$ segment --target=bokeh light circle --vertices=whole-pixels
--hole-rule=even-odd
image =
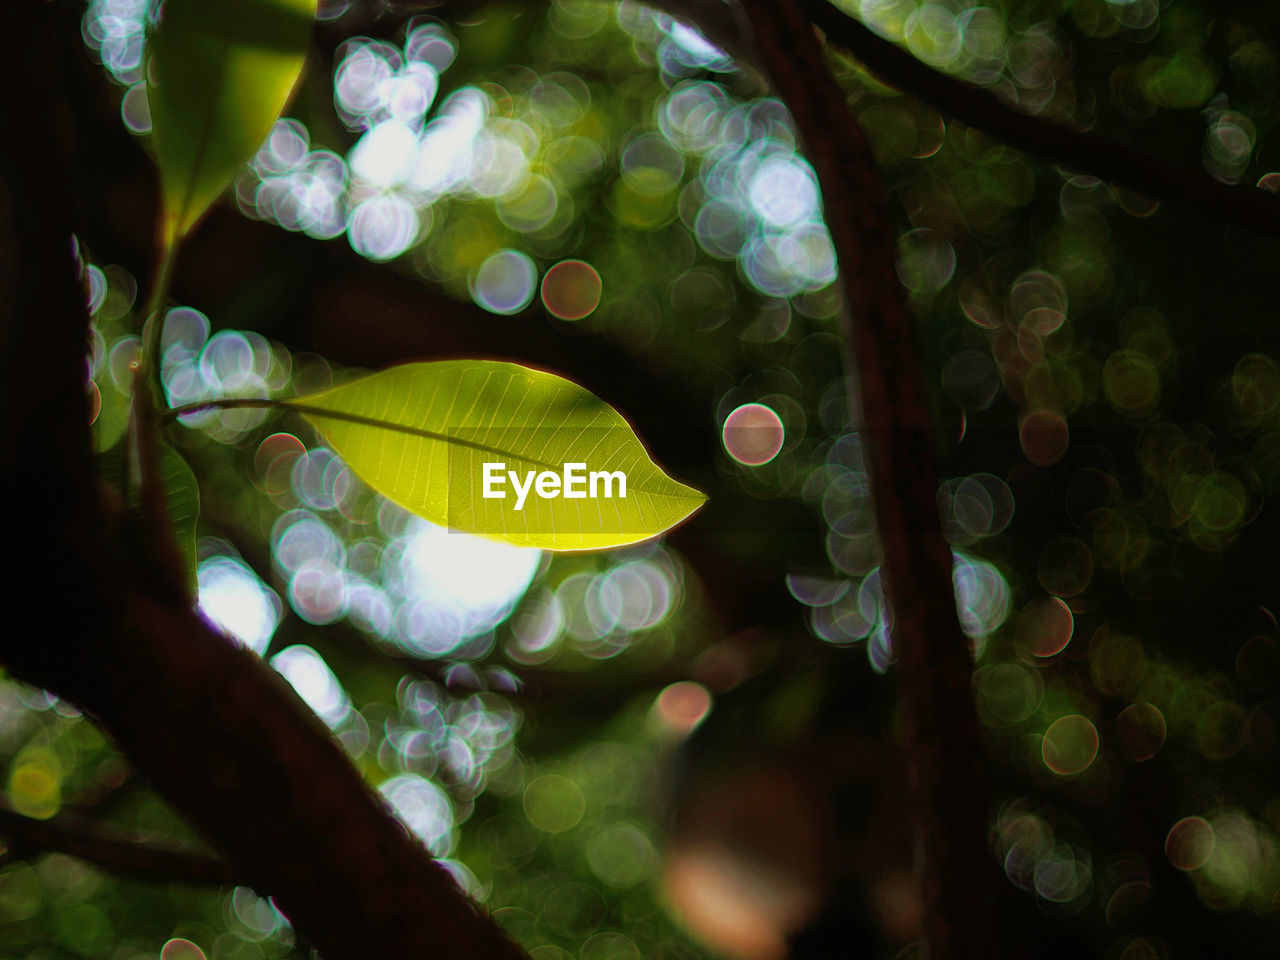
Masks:
[[[785,429],[781,419],[775,411],[766,405],[757,403],[747,403],[733,410],[726,419],[722,431],[723,443],[727,453],[738,463],[748,466],[760,466],[773,460],[781,450],[785,440]]]
[[[160,960],[206,960],[206,954],[196,943],[184,938],[175,938],[166,942],[160,951]]]
[[[1024,416],[1020,424],[1019,435],[1020,444],[1027,459],[1037,466],[1049,466],[1058,461],[1066,452],[1069,442],[1069,429],[1065,418],[1058,411],[1048,410],[1036,410]]]
[[[1212,856],[1216,845],[1215,829],[1203,818],[1198,816],[1189,816],[1178,821],[1171,828],[1166,838],[1165,851],[1170,863],[1179,870],[1189,871],[1198,869],[1206,864]]]
[[[1078,714],[1070,714],[1055,721],[1045,732],[1042,743],[1042,758],[1047,768],[1062,776],[1069,776],[1081,773],[1091,766],[1098,753],[1099,740],[1096,728],[1088,718]]]
[[[510,249],[503,249],[489,256],[478,269],[471,283],[471,294],[477,304],[490,312],[502,315],[510,315],[520,312],[531,302],[536,284],[536,268],[530,257],[522,252]]]
[[[554,834],[569,830],[580,822],[586,810],[586,802],[582,789],[572,780],[559,774],[548,774],[538,777],[528,784],[523,794],[523,805],[527,818],[537,829]]]
[[[609,886],[617,888],[631,887],[647,878],[658,862],[658,856],[645,832],[635,825],[628,823],[617,823],[598,832],[589,840],[586,849],[586,858],[592,872]],[[618,937],[618,934],[601,934],[582,948],[582,957],[597,956],[605,960],[622,960],[624,954],[614,948],[602,953],[599,949],[591,949],[593,942],[598,943],[601,937]],[[638,958],[634,945],[627,939],[623,946],[629,947],[630,953]]]
[[[678,186],[684,173],[684,155],[661,135],[649,133],[634,138],[623,148],[621,158],[621,177],[631,187],[641,194],[663,194]]]
[[[659,695],[654,705],[654,713],[659,722],[671,732],[683,735],[691,732],[705,719],[712,707],[711,693],[702,684],[692,681],[678,681],[667,686]]]
[[[378,790],[399,819],[423,842],[435,857],[445,856],[452,850],[455,819],[452,803],[445,791],[428,780],[413,773],[404,773],[392,777],[379,785]]]
[[[1065,648],[1072,638],[1074,627],[1074,617],[1066,603],[1058,597],[1049,597],[1031,601],[1023,610],[1026,625],[1029,650],[1035,657],[1046,658],[1055,656]]]
[[[1042,548],[1037,565],[1037,575],[1040,583],[1047,592],[1061,598],[1071,598],[1081,593],[1089,586],[1094,570],[1094,562],[1092,553],[1087,545],[1076,538],[1062,537],[1050,542]]]
[[[200,612],[224,633],[260,655],[265,652],[280,621],[283,608],[278,596],[268,587],[239,559],[228,556],[214,556],[200,562],[197,573]]]
[[[1280,683],[1280,645],[1273,637],[1260,635],[1246,640],[1237,653],[1235,664],[1236,674],[1243,686],[1254,692],[1261,692],[1269,690]]]
[[[1149,702],[1129,705],[1117,717],[1116,724],[1122,748],[1128,757],[1135,762],[1141,762],[1149,759],[1157,753],[1165,740],[1167,732],[1166,722],[1159,708]]]
[[[352,213],[348,226],[348,238],[351,245],[357,252],[369,259],[377,261],[390,260],[407,250],[416,238],[420,229],[419,213],[408,200],[398,195],[386,194],[369,199],[358,205]]]
[[[570,321],[580,320],[591,314],[599,305],[602,294],[602,280],[596,269],[584,261],[570,259],[556,264],[546,272],[541,285],[541,298],[548,312],[559,319]]]
[[[130,87],[126,92],[121,101],[121,116],[125,126],[133,133],[139,135],[149,134],[152,129],[151,113],[145,83],[137,83]]]
[[[101,411],[102,405],[102,401],[100,389],[95,381],[89,380],[87,386],[88,421],[91,425],[96,421]]]

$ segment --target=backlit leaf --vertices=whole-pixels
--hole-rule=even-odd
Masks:
[[[554,375],[507,362],[460,360],[402,365],[290,403],[319,429],[352,469],[374,489],[409,510],[437,524],[522,545],[554,550],[604,549],[648,539],[684,520],[706,500],[703,494],[670,478],[651,460],[639,439],[617,411],[578,385]],[[563,480],[566,463],[585,465],[573,474],[572,491],[585,496],[570,498],[528,485],[530,476],[554,473]],[[504,464],[489,492],[504,496],[485,497],[485,464]],[[590,473],[625,474],[625,497],[617,477],[591,484]],[[509,472],[514,472],[527,493],[521,505]]]
[[[167,247],[186,234],[262,144],[282,110],[299,76],[315,11],[315,0],[164,0],[160,23],[148,38],[148,97],[153,127],[153,140],[162,174],[164,242]]]

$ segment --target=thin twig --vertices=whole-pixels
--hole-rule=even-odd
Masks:
[[[146,534],[147,547],[142,560],[156,588],[184,603],[190,603],[193,599],[184,570],[184,562],[176,543],[172,521],[168,509],[168,499],[160,469],[160,451],[157,427],[157,416],[145,364],[134,369],[132,401],[125,456],[129,457],[129,446],[137,457],[139,504]]]
[[[163,333],[167,311],[166,303],[178,252],[177,240],[161,236],[161,252],[144,314],[144,342],[139,360],[143,378],[150,388],[148,394],[161,409],[166,405],[161,372],[162,365]]]
[[[195,884],[234,885],[241,881],[226,861],[214,856],[195,854],[156,846],[125,835],[106,826],[72,815],[61,815],[49,820],[32,819],[0,804],[0,835],[7,837],[10,855],[25,858],[41,853],[64,853],[95,864],[113,872],[157,882],[181,882]]]
[[[164,387],[161,378],[161,355],[167,295],[176,255],[174,242],[165,242],[144,318],[144,345],[134,370],[126,458],[130,448],[136,457],[141,514],[149,538],[148,560],[153,560],[151,574],[157,586],[181,601],[189,603],[193,600],[181,555],[176,543],[160,466],[160,453],[156,411],[166,406]]]
[[[252,408],[263,409],[277,408],[287,406],[287,401],[268,398],[221,398],[194,402],[168,409],[159,415],[158,422],[163,426],[169,425],[183,416],[219,410]]]

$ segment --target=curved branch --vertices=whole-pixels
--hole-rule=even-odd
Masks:
[[[928,66],[826,0],[801,0],[804,11],[831,44],[843,48],[890,85],[921,100],[948,118],[958,120],[1053,164],[1129,188],[1152,199],[1172,202],[1215,221],[1238,224],[1268,235],[1280,236],[1280,196],[1259,188],[1227,185],[1201,171],[1179,168],[1150,153],[1114,142],[1103,136],[1015,110],[991,92],[948,75]],[[646,0],[650,5],[699,28],[708,39],[745,63],[753,60],[733,19],[731,7],[716,0]],[[754,64],[767,73],[770,65]]]
[[[0,836],[8,837],[10,858],[24,858],[41,853],[64,853],[95,864],[113,872],[149,881],[223,885],[233,885],[241,882],[227,862],[217,857],[190,853],[147,844],[79,817],[64,815],[45,821],[33,819],[0,805]]]
[[[79,698],[119,740],[129,756],[186,818],[224,853],[244,882],[273,897],[298,928],[327,958],[488,957],[516,960],[523,954],[461,894],[452,880],[390,814],[288,684],[251,653],[230,643],[187,608],[163,605],[135,591],[128,599],[126,623],[105,658],[95,658],[92,684]]]
[[[952,580],[952,553],[941,532],[936,497],[938,483],[929,410],[912,318],[896,273],[892,228],[885,188],[864,134],[846,108],[844,93],[824,69],[819,43],[797,0],[741,0],[760,60],[793,116],[821,187],[848,308],[841,319],[850,397],[862,399],[853,416],[866,442],[879,533],[884,547],[886,588],[893,604],[893,640],[898,663],[908,760],[915,788],[926,954],[932,959],[993,956],[990,917],[991,867],[986,847],[988,805],[977,717],[972,697],[969,644],[958,623]]]
[[[1096,133],[1076,129],[1013,109],[991,92],[935,70],[833,6],[828,0],[801,0],[809,16],[832,43],[845,49],[888,83],[915,96],[948,118],[953,118],[1065,168],[1119,184],[1154,199],[1171,201],[1216,221],[1236,223],[1274,236],[1280,236],[1280,196],[1258,188],[1229,186],[1203,173],[1177,168],[1152,155],[1112,141]]]

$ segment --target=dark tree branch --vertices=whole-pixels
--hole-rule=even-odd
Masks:
[[[1109,140],[1098,134],[1018,111],[1000,100],[994,93],[954,78],[928,66],[824,0],[803,0],[803,7],[830,42],[845,49],[888,83],[920,99],[946,117],[958,120],[1054,164],[1124,186],[1153,199],[1171,201],[1214,221],[1236,223],[1272,236],[1280,236],[1280,196],[1258,188],[1226,185],[1204,172],[1178,168],[1153,155]]]
[[[977,716],[972,698],[970,646],[958,623],[953,590],[951,549],[941,534],[936,497],[938,483],[929,410],[914,327],[895,269],[894,239],[885,189],[864,134],[846,108],[844,93],[824,69],[820,45],[797,0],[742,0],[759,60],[792,113],[821,187],[848,308],[841,318],[851,396],[862,400],[853,417],[865,437],[893,620],[893,641],[898,664],[910,770],[916,791],[926,953],[930,960],[993,956],[989,896],[991,866],[986,848],[987,802]]]
[[[22,0],[7,10],[18,42],[0,62],[0,84],[26,92],[11,104],[6,126],[12,133],[0,150],[0,414],[3,418],[3,496],[10,509],[9,545],[19,561],[14,624],[0,635],[0,658],[15,676],[53,691],[96,715],[138,769],[225,857],[234,875],[276,900],[301,933],[330,960],[400,960],[419,957],[517,959],[524,955],[468,901],[417,840],[407,834],[288,685],[253,655],[229,642],[133,563],[112,535],[94,477],[85,389],[88,322],[72,247],[70,136],[60,39],[55,19],[68,5]]]
[[[164,795],[228,857],[238,875],[261,892],[271,894],[294,923],[325,956],[358,958],[422,956],[518,958],[522,953],[474,909],[416,840],[406,834],[343,756],[340,748],[284,681],[249,652],[227,642],[190,611],[133,594],[127,607],[129,644],[113,650],[110,663],[100,665],[87,702]]]
[[[832,44],[846,50],[888,84],[921,100],[949,119],[958,120],[1051,163],[1121,185],[1150,198],[1175,203],[1216,222],[1234,223],[1274,236],[1280,236],[1280,197],[1260,188],[1225,185],[1201,170],[1179,168],[1146,151],[1120,144],[1098,134],[1025,113],[1006,104],[993,93],[929,67],[898,46],[880,36],[826,0],[803,0],[804,11]],[[699,28],[713,42],[742,62],[755,63],[732,16],[732,7],[718,0],[650,0],[650,5]],[[767,73],[769,65],[756,64]]]
[[[155,882],[174,882],[196,884],[233,885],[240,881],[225,860],[215,857],[168,849],[145,843],[80,817],[65,814],[46,821],[29,818],[0,805],[0,835],[8,839],[8,852],[11,858],[26,858],[42,853],[64,853],[95,864],[113,872]]]

